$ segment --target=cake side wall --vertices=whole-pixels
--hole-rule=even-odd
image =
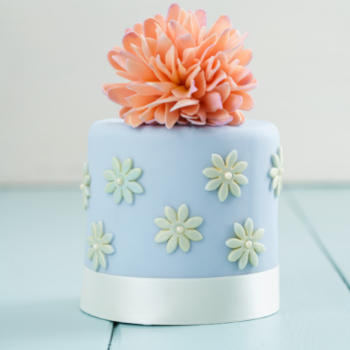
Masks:
[[[111,233],[115,236],[111,244],[116,252],[107,256],[108,265],[106,270],[100,267],[99,272],[114,275],[136,277],[163,278],[198,278],[242,275],[270,270],[278,265],[277,217],[278,213],[278,201],[271,187],[271,180],[268,174],[271,167],[271,156],[276,152],[279,145],[279,135],[275,126],[266,122],[248,120],[241,127],[174,127],[171,131],[161,126],[146,126],[134,129],[117,121],[106,120],[94,123],[89,132],[88,151],[89,170],[91,177],[91,196],[87,214],[87,237],[91,235],[91,222],[103,221],[105,233]],[[198,216],[203,217],[203,222],[197,229],[203,236],[202,241],[192,242],[190,249],[186,254],[178,247],[172,255],[166,253],[166,243],[158,244],[153,240],[160,230],[154,223],[155,218],[165,218],[164,211],[165,206],[169,206],[177,210],[183,203],[189,207],[189,217]],[[213,167],[211,157],[213,153],[219,154],[224,160],[233,149],[238,152],[238,161],[247,161],[248,167],[242,172],[248,179],[250,183],[241,186],[241,197],[235,197],[230,194],[224,202],[219,202],[217,190],[209,192],[204,189],[209,180],[201,173],[206,167]],[[235,236],[233,226],[235,222],[242,224],[249,217],[253,220],[254,229],[261,228],[265,229],[265,233],[260,242],[266,246],[266,252],[258,254],[259,264],[255,268],[249,264],[240,271],[237,262],[229,262],[227,257],[231,250],[225,244],[226,240]],[[134,195],[134,204],[130,205],[123,200],[120,204],[115,204],[112,194],[105,193],[105,188],[108,182],[103,175],[104,171],[112,169],[111,163],[113,156],[123,161],[128,158],[133,158],[134,168],[141,168],[144,172],[137,181],[144,187],[144,193]],[[92,261],[85,257],[85,265],[92,270]],[[90,248],[86,243],[86,251]]]

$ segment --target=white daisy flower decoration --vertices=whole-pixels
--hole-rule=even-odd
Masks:
[[[138,168],[133,168],[133,163],[132,159],[126,159],[122,165],[118,158],[114,157],[112,159],[112,170],[108,170],[104,172],[104,176],[106,180],[111,181],[106,185],[105,192],[108,193],[113,193],[113,197],[116,204],[119,204],[123,198],[128,204],[132,204],[134,200],[134,194],[142,194],[144,191],[143,187],[136,181],[142,174],[142,169]]]
[[[187,205],[184,204],[180,206],[177,212],[169,206],[165,207],[165,215],[168,219],[158,218],[154,220],[155,224],[162,229],[155,237],[155,242],[162,243],[168,241],[166,249],[167,253],[170,254],[174,252],[179,244],[183,252],[188,252],[190,248],[190,240],[195,241],[200,241],[204,237],[195,229],[202,224],[204,218],[198,217],[193,217],[188,219],[189,211]]]
[[[89,198],[91,197],[91,193],[90,188],[91,178],[89,174],[88,164],[86,161],[83,166],[83,182],[80,186],[81,191],[82,189],[83,197],[83,208],[86,210],[89,204]]]
[[[92,258],[93,268],[96,272],[100,265],[105,269],[107,268],[106,254],[111,254],[114,252],[114,248],[110,244],[113,238],[113,235],[109,233],[105,234],[102,232],[104,231],[103,224],[100,220],[98,223],[92,223],[91,230],[92,228],[92,236],[87,237],[87,242],[90,247],[87,253],[87,258],[91,260]]]
[[[283,165],[283,151],[282,147],[278,147],[277,154],[272,155],[272,161],[273,167],[269,170],[269,175],[272,179],[271,186],[274,191],[275,189],[275,194],[278,198],[282,189],[282,177],[284,173],[284,171],[282,167]]]
[[[244,185],[248,183],[248,179],[243,175],[241,174],[246,168],[248,164],[243,161],[237,162],[237,150],[231,151],[226,158],[226,164],[220,155],[214,154],[212,156],[212,162],[215,167],[210,167],[203,170],[203,174],[207,177],[212,179],[207,184],[205,188],[207,191],[211,191],[215,190],[220,186],[218,193],[218,197],[221,202],[225,201],[228,195],[229,190],[233,196],[240,197],[241,193],[240,185]]]
[[[228,256],[228,261],[233,262],[239,260],[238,265],[239,269],[244,269],[247,264],[249,257],[249,261],[252,266],[258,266],[258,257],[257,253],[262,253],[266,250],[264,245],[258,242],[263,236],[265,231],[262,229],[258,229],[253,232],[253,223],[252,219],[248,218],[245,222],[244,227],[238,223],[234,223],[234,232],[237,238],[231,238],[226,241],[226,246],[233,249]]]

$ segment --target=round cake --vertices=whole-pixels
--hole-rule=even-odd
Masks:
[[[114,47],[108,57],[117,73],[131,82],[123,84],[105,84],[102,88],[109,98],[123,106],[120,112],[121,119],[98,121],[91,126],[88,139],[88,162],[84,164],[84,179],[82,185],[87,222],[85,261],[81,308],[89,314],[117,322],[176,325],[221,323],[253,319],[270,315],[279,310],[278,236],[278,197],[282,188],[283,156],[277,128],[269,122],[245,119],[241,110],[252,108],[252,100],[247,92],[258,83],[242,63],[247,63],[250,53],[243,49],[243,37],[229,26],[226,15],[221,17],[207,32],[203,11],[187,12],[172,4],[166,18],[158,15],[126,31],[122,47]]]

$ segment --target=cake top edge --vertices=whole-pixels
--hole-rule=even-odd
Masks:
[[[135,130],[129,127],[129,125],[125,124],[123,120],[114,118],[112,119],[105,119],[94,122],[90,128],[89,133],[95,134],[96,133],[100,134],[109,133],[127,135],[140,135],[144,133],[151,135],[156,135],[163,134],[168,136],[175,130],[180,134],[185,134],[190,131],[191,135],[198,134],[202,134],[208,137],[211,137],[219,134],[220,135],[227,133],[232,136],[246,133],[251,134],[251,133],[266,134],[264,133],[280,135],[276,125],[268,121],[251,119],[246,119],[245,123],[236,127],[233,127],[226,125],[219,127],[212,127],[208,125],[200,126],[194,125],[184,126],[175,124],[171,131],[161,125],[154,125],[152,128],[146,125],[142,125]]]
[[[122,107],[118,113],[125,123],[135,128],[141,125],[163,125],[170,130],[175,125],[220,126],[224,125],[235,126],[242,124],[245,120],[242,110],[247,111],[253,108],[254,102],[249,92],[259,84],[247,66],[252,58],[252,51],[244,48],[244,41],[248,33],[241,34],[238,30],[234,29],[228,16],[222,14],[208,30],[206,14],[203,10],[187,11],[175,4],[171,4],[166,17],[160,14],[146,20],[142,23],[137,23],[131,28],[126,29],[121,46],[115,46],[108,54],[108,60],[118,76],[127,79],[125,83],[102,84],[102,90],[108,98]]]

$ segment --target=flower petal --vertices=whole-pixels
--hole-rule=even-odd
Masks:
[[[123,187],[123,196],[125,200],[128,204],[132,204],[133,202],[134,197],[132,192],[131,192],[129,188],[125,187],[124,189]]]
[[[225,165],[223,160],[221,156],[216,154],[213,154],[211,160],[212,158],[212,163],[213,163],[215,167],[221,170],[225,169]]]
[[[220,177],[222,172],[217,169],[213,167],[209,167],[205,169],[204,168],[203,173],[204,175],[209,178],[215,178]]]
[[[142,173],[142,169],[139,168],[135,168],[133,169],[125,176],[125,180],[127,181],[131,181],[136,180],[140,177]]]
[[[166,21],[168,23],[172,20],[178,21],[179,16],[181,7],[177,4],[175,3],[171,5],[168,10]]]
[[[249,251],[245,251],[239,261],[238,265],[239,269],[244,269],[247,264],[248,260]]]
[[[228,195],[228,184],[226,183],[222,183],[222,184],[218,192],[218,197],[221,202],[225,201]]]
[[[165,206],[165,214],[169,221],[174,224],[177,223],[177,214],[174,209],[170,208],[172,207],[167,206],[166,208]]]
[[[123,162],[121,171],[123,175],[126,175],[131,169],[133,165],[133,163],[132,159],[128,158],[130,159],[127,159]]]
[[[189,106],[197,105],[199,102],[199,100],[193,99],[183,99],[179,101],[171,108],[170,112],[172,112],[178,109],[180,109]]]
[[[97,271],[99,267],[99,262],[98,257],[96,253],[96,251],[93,256],[93,267],[94,271]]]
[[[242,102],[239,108],[241,110],[249,111],[250,110],[254,107],[254,101],[252,97],[247,93],[243,91],[235,91],[234,93],[242,97]]]
[[[254,250],[258,253],[262,253],[266,251],[266,249],[264,245],[260,243],[256,243],[255,241],[253,248],[254,246]]]
[[[169,229],[173,226],[172,225],[168,220],[162,218],[158,218],[154,220],[155,223],[159,228],[164,229]]]
[[[84,194],[86,197],[90,197],[91,196],[91,192],[89,186],[84,186],[83,190]]]
[[[114,249],[111,245],[105,244],[107,245],[101,245],[100,249],[101,249],[102,252],[106,254],[110,254],[114,253]]]
[[[243,241],[240,240],[236,238],[231,238],[229,239],[228,239],[225,243],[227,247],[234,249],[234,248],[238,248],[243,246]]]
[[[92,247],[94,243],[94,238],[91,236],[90,235],[87,239],[87,244]]]
[[[199,241],[203,239],[203,237],[200,232],[199,232],[196,230],[190,229],[186,229],[185,234],[188,238],[194,241]]]
[[[106,269],[107,265],[105,257],[105,254],[103,252],[99,251],[98,253],[97,251],[98,260],[101,266]]]
[[[272,163],[274,167],[278,168],[280,164],[280,161],[278,155],[274,154],[273,156],[272,154],[271,160],[272,158]]]
[[[200,26],[201,27],[206,26],[206,15],[205,11],[201,10],[197,10],[195,13],[195,15],[197,19]]]
[[[238,248],[240,249],[235,249],[230,252],[228,256],[228,260],[231,262],[234,262],[238,260],[242,255],[244,251],[244,248]]]
[[[242,97],[235,94],[235,93],[231,93],[226,100],[223,105],[223,107],[228,113],[232,113],[236,111],[239,107],[240,108],[243,102],[243,98]]]
[[[246,50],[242,50],[237,57],[239,60],[239,64],[243,66],[244,66],[248,65],[252,58],[252,51],[249,49],[244,49]]]
[[[234,181],[239,185],[243,185],[248,184],[248,179],[243,175],[239,174],[235,174],[234,177]]]
[[[178,210],[178,221],[182,223],[183,223],[187,220],[189,213],[189,211],[187,205],[183,204],[183,206],[182,204]]]
[[[238,238],[242,239],[240,240],[245,240],[247,238],[246,233],[243,227],[243,226],[238,223],[235,223],[234,226],[234,232]]]
[[[179,245],[181,249],[185,252],[188,252],[190,248],[190,242],[188,238],[185,236],[183,235],[179,237]]]
[[[112,167],[117,177],[120,174],[121,170],[121,163],[119,159],[115,157],[113,157],[112,160]]]
[[[106,193],[110,193],[114,192],[115,188],[116,190],[116,186],[115,182],[110,182],[106,185],[105,190]]]
[[[226,167],[229,169],[231,169],[235,163],[237,159],[237,152],[238,151],[234,150],[230,152],[226,158]]]
[[[278,174],[278,169],[274,167],[272,168],[271,168],[269,172],[269,176],[272,178],[275,178]]]
[[[83,181],[83,182],[85,186],[89,186],[91,182],[91,176],[87,174],[87,175],[84,176]]]
[[[115,203],[118,204],[120,203],[123,197],[123,193],[121,188],[117,187],[114,192],[113,197]]]
[[[167,241],[171,236],[171,231],[169,230],[163,230],[161,231],[157,234],[155,238],[155,242],[159,243],[163,243]]]
[[[239,186],[233,181],[229,182],[229,187],[231,194],[237,197],[240,197],[241,195],[241,191]]]
[[[93,222],[91,225],[91,227],[92,237],[94,238],[98,237],[96,235],[97,227],[96,229],[96,224]]]
[[[83,165],[83,175],[89,175],[88,163],[86,161]]]
[[[263,229],[258,229],[254,231],[252,235],[252,240],[255,242],[259,241],[263,236],[265,232],[265,230]]]
[[[222,183],[222,179],[220,178],[216,179],[214,179],[209,181],[206,186],[205,189],[205,190],[210,191],[216,190],[220,185]]]
[[[96,237],[97,239],[101,239],[101,238],[103,234],[103,225],[102,221],[99,221],[96,226]]]
[[[237,162],[233,167],[232,169],[233,173],[240,173],[245,170],[248,165],[246,162],[240,161],[242,162]]]
[[[251,218],[247,218],[244,225],[245,230],[248,237],[252,237],[253,229],[254,225],[253,227],[253,222]]]
[[[213,34],[215,33],[219,36],[222,32],[228,28],[232,28],[232,25],[230,20],[228,16],[224,15],[221,15],[208,31],[206,35],[206,37],[208,37]]]
[[[83,209],[86,210],[88,206],[89,202],[88,198],[84,192],[83,197]]]
[[[144,191],[143,187],[137,182],[136,181],[126,182],[126,187],[130,189],[132,192],[138,194],[142,194]]]
[[[280,164],[282,167],[283,163],[283,149],[281,145],[279,148],[278,146],[277,153],[277,154],[279,158]]]
[[[258,264],[258,260],[259,260],[257,255],[255,251],[254,250],[250,250],[249,255],[249,260],[252,266],[257,266]]]
[[[103,236],[100,241],[101,244],[108,244],[112,241],[113,237],[113,235],[109,233],[108,233],[104,235]]]
[[[272,180],[272,188],[275,189],[277,188],[279,182],[279,178],[281,177],[277,176]]]
[[[111,87],[109,86],[108,90],[106,92],[107,97],[114,102],[121,105],[125,107],[130,107],[130,105],[128,102],[125,98],[135,94],[135,92],[130,90],[126,88],[126,84],[112,84],[115,86]],[[128,78],[130,77],[131,79],[136,78],[131,75],[123,71],[117,71],[117,75],[125,76],[124,72]],[[108,83],[107,86],[109,85]]]
[[[275,191],[277,198],[280,194],[282,185],[282,178],[279,176],[275,178],[279,179],[278,180],[277,186]]]
[[[185,227],[188,229],[192,229],[196,228],[202,224],[203,220],[203,218],[199,217],[192,217],[184,223]]]
[[[106,180],[111,181],[117,180],[115,179],[117,178],[115,174],[112,170],[107,170],[103,173],[103,177],[104,176]]]
[[[207,92],[203,98],[202,97],[202,101],[204,104],[205,108],[208,113],[213,113],[219,110],[222,110],[223,106],[222,107],[221,95],[217,92],[212,92]]]
[[[94,253],[94,249],[93,248],[89,248],[87,254],[87,258],[91,260],[93,257]]]
[[[178,243],[178,238],[174,236],[168,241],[166,250],[168,254],[170,254],[174,252],[177,247]]]

